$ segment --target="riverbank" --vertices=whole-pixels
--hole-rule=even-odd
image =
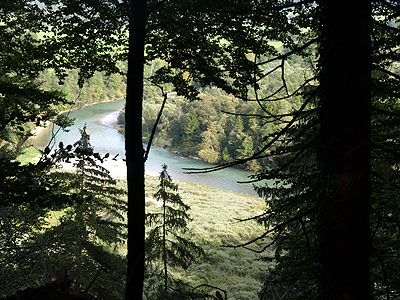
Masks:
[[[59,115],[68,113],[79,110],[83,108],[88,107],[99,104],[103,103],[107,103],[112,102],[123,100],[125,98],[117,98],[110,100],[106,100],[99,102],[95,102],[90,104],[86,104],[82,106],[71,106],[71,108],[67,110],[62,110],[57,114]],[[32,137],[34,137],[38,135],[49,126],[53,122],[49,121],[46,121],[44,125],[45,126],[36,126],[32,131],[31,129],[30,134],[32,134]],[[112,126],[119,126],[117,122]],[[28,141],[26,142],[29,142],[29,138]]]
[[[120,134],[113,128],[120,109],[124,105],[124,101],[115,101],[99,104],[71,112],[70,116],[76,119],[73,125],[68,132],[60,131],[54,141],[56,146],[62,141],[64,145],[73,145],[76,141],[80,139],[80,129],[86,126],[87,132],[90,136],[90,142],[95,151],[103,154],[108,153],[110,157],[106,163],[105,167],[110,170],[113,177],[120,178],[125,178],[126,174],[125,159],[125,143],[124,136]],[[185,173],[185,169],[189,168],[196,169],[208,168],[214,166],[197,159],[192,159],[181,155],[177,155],[165,149],[153,146],[145,166],[146,174],[151,175],[158,175],[163,164],[168,165],[171,176],[178,180],[196,183],[238,193],[257,196],[253,188],[252,184],[238,184],[237,182],[247,181],[253,173],[235,168],[229,168],[215,172],[204,174],[189,174]],[[51,137],[51,127],[41,133],[31,143],[39,149],[46,147]],[[115,160],[110,159],[118,155]]]

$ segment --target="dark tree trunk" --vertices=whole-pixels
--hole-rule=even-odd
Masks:
[[[142,138],[142,110],[143,88],[144,54],[144,49],[146,18],[146,4],[145,0],[136,0],[131,2],[131,6],[129,36],[129,48],[126,105],[126,125],[125,138],[128,190],[128,243],[127,247],[128,251],[127,257],[128,263],[126,289],[125,299],[142,300],[144,275],[144,250],[145,228],[145,211],[144,154]]]
[[[370,282],[370,255],[371,251],[370,230],[370,199],[371,189],[370,185],[371,93],[371,79],[370,22],[371,14],[370,1],[321,0],[321,32],[320,61],[321,107],[320,148],[319,159],[325,180],[319,203],[320,207],[319,233],[321,250],[320,257],[321,270],[320,279],[320,299],[327,300],[366,300],[371,299]]]

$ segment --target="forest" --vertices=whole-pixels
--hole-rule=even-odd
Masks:
[[[0,275],[0,299],[209,299],[213,300],[250,299],[394,300],[400,298],[400,183],[399,179],[400,81],[400,1],[380,0],[358,2],[318,0],[201,1],[193,0],[69,0],[11,1],[0,2]],[[101,163],[112,159],[108,153],[98,153],[91,145],[86,126],[80,129],[80,139],[73,144],[51,143],[41,151],[37,162],[20,159],[34,128],[52,123],[67,131],[72,122],[63,112],[92,104],[126,98],[126,105],[119,117],[125,137],[127,180],[115,180]],[[215,164],[204,169],[186,169],[190,173],[208,174],[229,167],[240,167],[253,171],[250,180],[260,198],[248,197],[173,180],[163,164],[158,178],[145,176],[145,166],[152,144]],[[60,166],[67,162],[73,164],[74,171],[65,171]]]

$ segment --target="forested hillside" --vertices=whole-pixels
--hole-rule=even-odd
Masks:
[[[188,101],[183,97],[178,96],[173,89],[169,91],[167,101],[155,135],[154,144],[187,155],[197,156],[209,163],[221,163],[230,162],[234,159],[241,159],[249,156],[271,140],[269,134],[280,128],[280,120],[298,108],[300,103],[300,97],[292,97],[286,100],[268,103],[268,113],[275,115],[284,115],[271,120],[257,101],[244,101],[211,86],[203,88],[193,82],[200,94],[198,100]],[[144,89],[143,116],[142,120],[144,137],[147,141],[150,136],[163,100],[162,96],[158,87],[147,84]],[[298,57],[293,57],[287,62],[285,77],[287,84],[287,88],[290,93],[302,83],[309,72],[304,62]],[[279,73],[274,73],[258,83],[261,90],[258,97],[262,98],[273,93],[280,88],[281,80]],[[260,159],[247,162],[242,167],[255,171],[271,167],[272,159]],[[153,70],[157,69],[159,62],[145,67],[145,76],[151,77]],[[271,71],[280,64],[271,63],[264,66],[266,72]],[[119,117],[119,121],[123,126],[125,122],[125,113],[123,109]],[[256,99],[254,92],[249,96]],[[283,53],[282,46],[278,48]]]
[[[211,86],[203,88],[193,82],[199,92],[199,99],[190,102],[179,96],[172,88],[168,93],[168,98],[155,135],[154,144],[187,155],[197,156],[209,163],[222,163],[248,157],[270,140],[265,136],[279,128],[279,119],[266,121],[264,109],[255,101],[243,101],[221,90]],[[68,70],[64,83],[60,83],[53,70],[47,69],[40,74],[39,81],[45,90],[59,90],[66,94],[66,99],[73,103],[73,109],[101,102],[125,98],[126,80],[124,75],[116,74],[107,75],[97,71],[80,89],[77,83],[78,75],[78,70]],[[142,119],[144,140],[148,140],[154,125],[163,100],[159,88],[149,83],[144,86],[143,118]],[[305,64],[300,58],[292,57],[287,64],[285,76],[288,90],[291,92],[300,85],[308,72]],[[273,114],[280,115],[288,114],[297,109],[300,102],[299,98],[292,97],[284,101],[271,102],[268,106],[268,111]],[[280,88],[281,80],[279,73],[267,77],[259,83],[261,91],[259,97],[263,97],[272,93]],[[243,167],[255,171],[270,167],[273,162],[269,159],[247,161]],[[145,76],[150,78],[162,62],[158,61],[153,63],[145,68]],[[125,116],[124,109],[119,116],[119,121],[122,125],[121,132],[124,133]],[[271,63],[264,66],[266,72],[276,68],[278,64]],[[59,110],[65,110],[71,106],[65,105]],[[276,44],[282,53],[283,48]]]
[[[126,91],[126,81],[125,76],[115,73],[107,76],[104,72],[95,72],[93,76],[85,82],[81,89],[78,85],[78,74],[79,70],[66,70],[66,76],[63,82],[60,82],[53,69],[45,69],[40,75],[37,80],[41,85],[42,89],[47,90],[61,90],[65,95],[66,99],[70,101],[73,109],[76,109],[87,105],[124,98]],[[70,109],[70,105],[59,106],[58,109],[63,110]]]

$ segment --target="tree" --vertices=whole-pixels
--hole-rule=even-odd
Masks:
[[[158,267],[163,271],[155,276],[161,275],[162,280],[162,284],[158,283],[160,287],[158,289],[159,296],[163,299],[176,299],[177,286],[182,290],[182,285],[172,278],[168,271],[169,267],[178,267],[186,269],[195,259],[203,254],[203,250],[194,243],[181,234],[189,232],[188,224],[190,218],[187,212],[190,208],[182,200],[178,192],[178,185],[174,184],[170,176],[167,171],[167,167],[164,163],[159,177],[160,181],[159,185],[159,189],[154,196],[157,201],[162,201],[161,212],[149,213],[146,214],[146,225],[150,227],[146,241],[146,259],[149,270],[152,264],[155,264],[155,272],[158,273]],[[161,267],[157,266],[159,263]]]
[[[184,127],[184,135],[183,140],[184,146],[186,149],[186,151],[194,151],[194,148],[198,143],[195,142],[199,139],[200,134],[199,129],[199,123],[196,112],[195,112],[193,108],[188,112],[188,113],[185,120]]]
[[[261,218],[262,222],[270,226],[267,233],[274,233],[272,241],[257,251],[262,252],[270,244],[275,245],[276,255],[270,258],[278,262],[268,277],[262,297],[272,297],[270,288],[274,286],[284,297],[318,299],[343,299],[345,294],[352,299],[371,299],[370,287],[376,297],[396,298],[398,287],[390,274],[393,270],[384,258],[390,255],[379,242],[389,237],[379,236],[389,228],[392,220],[376,208],[386,202],[381,196],[392,191],[388,186],[382,187],[383,182],[394,175],[388,170],[395,168],[399,158],[392,142],[384,132],[392,132],[387,125],[397,119],[397,107],[392,101],[397,96],[395,74],[392,70],[398,70],[395,61],[398,54],[384,49],[394,49],[399,42],[398,35],[390,20],[399,19],[395,7],[384,1],[374,2],[373,14],[369,10],[368,3],[355,7],[340,3],[320,2],[318,6],[298,11],[298,17],[305,21],[310,10],[316,12],[321,24],[318,36],[320,58],[318,68],[319,81],[303,90],[303,99],[310,101],[293,115],[294,123],[289,119],[283,120],[283,133],[267,155],[275,156],[275,168],[256,178],[275,179],[276,185],[259,188],[259,193],[267,199],[268,210]],[[398,215],[398,207],[383,205],[387,209],[391,208],[389,215]],[[370,49],[370,22],[373,22],[372,49]],[[396,239],[389,238],[391,252],[397,243]],[[355,73],[342,74],[351,65]],[[374,63],[374,71],[371,76],[371,55]],[[371,78],[373,82],[372,99],[370,94]],[[315,256],[320,257],[320,262],[312,262]],[[369,273],[371,273],[373,284],[369,284]],[[391,184],[397,186],[396,180],[390,179]],[[305,37],[313,36],[310,29]],[[357,32],[351,32],[350,28],[357,28]],[[369,189],[372,180],[372,195]],[[371,113],[373,113],[371,134]],[[373,221],[369,226],[370,215]],[[377,65],[386,65],[382,69]],[[312,52],[305,55],[312,57]],[[276,120],[282,117],[275,115]]]
[[[100,299],[122,299],[124,282],[120,280],[126,272],[126,261],[117,253],[126,238],[126,225],[124,221],[126,210],[126,201],[120,198],[125,192],[116,186],[116,182],[110,177],[109,172],[98,164],[105,159],[91,149],[89,136],[83,127],[81,139],[74,144],[64,147],[62,143],[46,158],[42,158],[38,165],[29,165],[35,185],[43,185],[41,199],[49,201],[33,205],[26,200],[20,204],[2,206],[1,217],[3,230],[0,240],[2,251],[0,262],[3,271],[1,284],[2,296],[12,294],[24,287],[44,285],[53,279],[55,272],[61,268],[67,269],[71,279],[73,279],[73,290],[78,293],[83,291]],[[59,163],[72,161],[78,172],[50,172],[50,168]],[[21,184],[25,184],[25,193],[31,197],[35,191],[24,178]],[[44,171],[39,168],[45,163],[50,167]],[[35,176],[40,175],[40,182]],[[46,192],[50,188],[52,193]]]
[[[398,54],[392,50],[397,48],[399,41],[394,19],[398,20],[398,12],[392,3],[384,1],[374,2],[374,11],[372,15],[368,3],[358,6],[322,1],[316,5],[300,1],[287,2],[265,1],[263,13],[268,14],[276,9],[285,12],[292,26],[298,26],[299,31],[287,40],[287,35],[277,38],[285,44],[286,52],[271,57],[262,52],[255,52],[254,67],[274,61],[282,62],[274,69],[264,70],[264,74],[258,75],[254,71],[253,93],[247,96],[249,101],[257,101],[262,109],[260,117],[265,122],[277,122],[282,129],[266,136],[264,145],[252,155],[207,171],[214,170],[266,156],[274,158],[275,168],[256,175],[254,179],[274,179],[275,185],[260,187],[258,192],[267,199],[268,210],[260,217],[260,221],[268,226],[268,230],[257,241],[274,232],[272,240],[256,251],[262,252],[270,245],[274,245],[276,250],[275,257],[268,258],[278,262],[268,277],[264,293],[268,293],[268,285],[277,284],[282,296],[316,299],[343,299],[345,294],[351,299],[371,298],[369,273],[374,271],[373,284],[374,292],[388,298],[396,295],[394,284],[389,282],[388,265],[384,263],[386,251],[376,243],[381,232],[388,232],[383,220],[392,222],[374,208],[379,197],[374,191],[371,204],[370,179],[383,183],[398,161],[398,155],[388,135],[378,130],[389,119],[393,121],[397,118],[397,109],[391,105],[385,106],[383,102],[390,102],[397,96],[396,61]],[[319,54],[314,76],[305,79],[293,95],[287,82],[285,70],[287,58],[296,53],[312,61],[316,61],[314,54]],[[258,82],[274,70],[282,73],[282,84],[273,94],[263,96]],[[289,113],[270,112],[269,102],[283,101],[300,91],[302,102]],[[371,112],[374,112],[372,141],[379,141],[372,150],[376,157],[371,160]],[[371,55],[374,61],[373,86],[373,100],[370,95],[371,81]],[[371,16],[374,24],[372,51],[370,47]],[[274,28],[284,34],[286,22]],[[352,65],[356,73],[342,74]],[[399,209],[391,205],[393,215],[397,215]],[[374,246],[379,248],[380,255],[371,245],[371,233]],[[372,228],[369,224],[371,207],[373,219]],[[373,264],[371,268],[369,262],[374,251]],[[375,184],[372,191],[383,189]],[[390,244],[392,249],[397,242],[395,238]],[[378,154],[379,149],[386,154],[382,157]],[[320,258],[318,262],[312,262],[316,256]],[[360,54],[360,44],[365,51]],[[369,172],[373,162],[374,172]],[[388,167],[385,172],[382,163]],[[396,180],[390,182],[397,186]]]
[[[24,147],[24,143],[29,135],[27,122],[31,122],[37,126],[42,125],[57,114],[55,107],[68,103],[62,93],[54,90],[41,90],[38,81],[39,73],[45,69],[45,61],[49,58],[37,36],[37,27],[28,10],[22,3],[8,2],[0,3],[0,46],[1,50],[0,61],[0,146],[0,164],[1,168],[0,179],[0,216],[1,222],[0,246],[1,250],[0,263],[2,273],[1,288],[1,297],[10,294],[16,290],[42,280],[42,276],[36,277],[32,276],[34,256],[41,251],[41,245],[30,246],[38,235],[40,230],[46,225],[45,218],[51,209],[59,209],[64,208],[77,200],[62,191],[63,182],[59,182],[50,175],[49,171],[57,158],[42,160],[37,165],[29,164],[23,165],[14,160]],[[49,270],[43,267],[41,276]]]
[[[76,281],[76,289],[82,289],[100,299],[123,298],[123,283],[120,276],[126,272],[125,261],[117,252],[126,240],[126,225],[124,216],[126,212],[126,202],[122,197],[125,193],[123,189],[118,187],[116,182],[101,164],[108,157],[108,153],[102,157],[99,153],[96,153],[90,143],[90,138],[85,125],[81,131],[81,137],[73,146],[73,151],[67,159],[72,161],[77,173],[71,173],[59,172],[58,176],[69,183],[67,189],[80,196],[79,206],[71,208],[61,219],[60,225],[50,229],[46,234],[50,235],[58,231],[57,238],[57,255],[64,263]],[[65,148],[72,149],[71,145]]]
[[[208,125],[206,130],[201,134],[202,138],[202,142],[200,146],[201,148],[198,153],[199,157],[206,161],[210,163],[216,163],[220,161],[220,147],[219,134],[218,129],[214,122],[210,121]]]
[[[319,196],[319,220],[320,230],[319,234],[321,275],[321,299],[371,299],[370,278],[371,235],[370,222],[371,198],[371,40],[371,3],[365,2],[361,5],[336,2],[321,1],[321,13],[320,76],[321,102],[319,142],[320,151],[318,155],[322,173],[326,179],[326,185]],[[354,68],[356,76],[350,73],[343,73],[343,67],[350,65]],[[364,49],[360,54],[359,48]],[[346,4],[346,10],[342,9]]]

